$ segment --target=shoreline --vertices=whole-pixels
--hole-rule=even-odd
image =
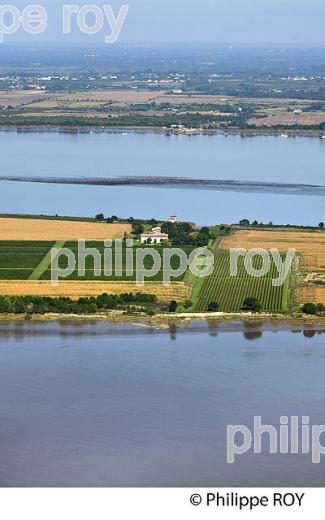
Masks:
[[[248,128],[244,129],[236,128],[221,129],[198,131],[192,134],[180,133],[169,133],[166,128],[158,127],[109,127],[87,126],[80,127],[76,126],[56,126],[52,125],[36,126],[32,125],[20,126],[5,126],[0,126],[0,132],[14,132],[18,134],[23,133],[58,133],[74,135],[91,133],[96,134],[122,134],[126,132],[144,134],[162,134],[168,137],[177,136],[182,136],[190,138],[200,136],[209,136],[222,135],[226,137],[230,136],[253,137],[281,137],[285,134],[288,137],[305,137],[322,139],[325,134],[325,131],[312,129],[310,130],[295,130],[288,128],[276,129],[268,128],[270,129],[262,128],[258,129]]]
[[[264,318],[256,319],[241,318],[229,320],[211,319],[181,320],[169,319],[162,322],[143,320],[136,320],[130,317],[126,320],[116,320],[88,318],[78,319],[54,317],[50,320],[20,320],[15,317],[12,319],[0,320],[0,346],[2,341],[6,342],[7,338],[45,337],[52,336],[67,337],[71,336],[76,337],[94,339],[101,337],[114,338],[122,337],[137,338],[155,335],[163,336],[167,335],[173,340],[182,335],[206,335],[214,337],[216,341],[221,338],[223,334],[231,334],[242,335],[251,342],[260,339],[265,334],[289,333],[302,335],[311,339],[318,335],[325,334],[325,320],[289,320],[285,321],[281,320],[276,321]]]
[[[291,315],[274,315],[265,313],[261,314],[215,313],[187,313],[173,315],[167,314],[162,314],[151,317],[120,314],[70,315],[54,313],[56,314],[50,314],[27,316],[24,314],[6,314],[0,315],[0,326],[5,323],[35,324],[42,323],[64,323],[68,324],[105,323],[114,326],[130,325],[141,328],[164,330],[168,329],[172,326],[179,326],[194,325],[200,323],[210,324],[213,323],[224,326],[232,326],[239,323],[246,324],[250,326],[263,326],[267,323],[277,330],[291,330],[292,326],[297,327],[324,327],[325,333],[325,317],[307,315],[303,317]]]

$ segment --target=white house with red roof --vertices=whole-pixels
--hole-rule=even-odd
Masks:
[[[141,242],[143,244],[149,244],[147,243],[154,244],[160,244],[165,241],[169,239],[169,234],[165,233],[162,232],[160,227],[156,227],[151,230],[151,231],[146,233],[142,233],[140,236]]]

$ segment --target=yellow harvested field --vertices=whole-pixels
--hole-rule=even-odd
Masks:
[[[83,222],[58,220],[36,219],[4,218],[0,218],[0,240],[53,241],[62,240],[66,241],[73,240],[95,240],[116,239],[123,238],[125,233],[131,232],[131,226],[127,224],[114,224]]]
[[[174,282],[169,287],[164,285],[160,282],[150,282],[146,283],[142,286],[138,285],[134,282],[121,282],[83,281],[60,281],[57,287],[53,286],[50,281],[27,281],[8,280],[4,281],[0,281],[0,296],[36,296],[57,297],[61,296],[76,299],[83,297],[97,296],[105,293],[115,295],[126,293],[143,293],[156,295],[161,302],[167,302],[171,300],[183,301],[188,297],[189,288],[182,282]]]
[[[325,286],[313,285],[318,281],[324,281],[325,263],[325,233],[320,231],[311,232],[299,231],[273,231],[243,230],[237,232],[233,235],[223,239],[220,246],[222,249],[241,248],[247,249],[256,248],[262,248],[268,250],[276,248],[283,252],[294,249],[301,255],[301,259],[299,263],[299,271],[303,276],[300,281],[300,285],[296,286],[294,292],[294,303],[298,305],[304,304],[308,302],[325,304]]]
[[[303,256],[301,264],[301,268],[303,271],[312,272],[324,273],[325,271],[325,254],[323,253],[324,254],[310,255]]]
[[[317,304],[320,303],[325,305],[325,287],[308,286],[310,287],[300,287],[295,290],[295,304],[300,305],[307,303],[313,303]]]
[[[272,248],[276,248],[283,252],[293,249],[303,255],[303,261],[302,266],[308,270],[317,270],[325,267],[325,232],[285,231],[269,231],[247,230],[238,231],[234,234],[223,239],[219,248],[226,250],[233,248],[244,248],[248,249],[255,248],[263,248],[268,250]]]

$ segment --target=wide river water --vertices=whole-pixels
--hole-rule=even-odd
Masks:
[[[324,369],[325,365],[324,330],[280,330],[276,327],[239,324],[225,325],[199,323],[162,331],[130,326],[113,326],[100,322],[92,324],[1,322],[0,330],[0,486],[306,486],[324,485],[325,463],[312,464],[310,455],[270,455],[264,442],[262,455],[248,453],[237,458],[233,466],[226,463],[226,430],[228,424],[252,426],[254,416],[261,416],[264,424],[279,425],[280,416],[310,416],[311,424],[325,424]],[[325,141],[315,138],[246,137],[234,136],[167,136],[156,133],[116,133],[0,132],[0,175],[65,176],[87,176],[156,175],[319,184],[325,185]],[[156,188],[72,186],[0,182],[0,213],[35,213],[90,216],[102,211],[106,215],[166,218],[171,214],[203,224],[231,223],[243,218],[279,223],[317,224],[325,218],[323,197],[295,196]]]
[[[169,329],[162,331],[132,326],[113,326],[105,322],[83,323],[63,323],[0,322],[0,486],[314,486],[323,486],[325,477],[325,458],[318,464],[311,464],[311,454],[270,455],[265,441],[262,454],[247,453],[236,458],[233,465],[226,463],[226,430],[228,424],[252,426],[254,416],[261,416],[264,424],[279,426],[280,416],[309,416],[311,424],[325,425],[324,369],[325,365],[324,335],[325,329],[290,325],[284,330],[273,324],[255,325],[240,322],[225,324],[198,322],[183,326],[171,325]]]
[[[134,132],[106,133],[12,132],[0,131],[0,175],[65,176],[77,176],[104,177],[137,175],[166,176],[282,182],[325,185],[325,141],[318,138],[261,136],[249,137],[216,135],[210,136],[168,136],[158,133],[138,133]],[[178,215],[180,219],[194,221],[200,224],[233,223],[245,218],[266,222],[316,225],[324,219],[324,197],[222,192],[140,187],[106,187],[1,183],[0,188],[1,200],[0,213],[33,213],[92,216],[100,212],[110,216],[114,214],[123,217],[133,216],[140,218],[154,217],[163,219],[172,214]]]

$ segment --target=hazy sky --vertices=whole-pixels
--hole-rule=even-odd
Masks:
[[[120,1],[112,0],[67,1],[57,0],[14,0],[9,3],[21,8],[29,4],[41,4],[48,10],[49,24],[46,33],[41,36],[27,36],[20,30],[17,34],[7,37],[7,41],[23,40],[32,41],[62,41],[62,4],[76,4],[81,6],[86,4],[111,5],[117,14],[120,6],[124,3],[131,6],[118,41],[135,43],[148,42],[220,42],[233,43],[237,42],[298,43],[325,43],[325,0],[124,0]],[[106,31],[94,36],[84,35],[76,30],[69,36],[65,36],[63,41],[102,41],[104,35],[109,32],[108,21]]]

